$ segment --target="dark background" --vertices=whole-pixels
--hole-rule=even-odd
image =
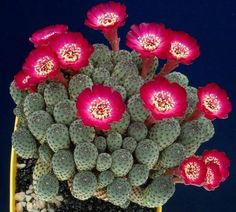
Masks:
[[[236,70],[235,66],[236,58],[236,7],[235,0],[190,0],[186,1],[180,0],[173,1],[149,0],[122,0],[127,6],[128,17],[126,25],[119,30],[121,39],[121,48],[126,48],[124,44],[125,40],[125,36],[131,24],[145,22],[160,22],[164,23],[171,28],[184,31],[196,37],[201,47],[201,57],[190,66],[180,66],[179,70],[190,78],[190,81],[193,86],[202,86],[209,82],[217,82],[228,91],[230,97],[235,108],[236,103],[235,99],[236,89]],[[1,176],[0,185],[0,212],[8,211],[9,189],[9,172],[10,152],[11,144],[10,139],[14,121],[14,117],[12,112],[14,104],[9,95],[8,87],[13,78],[14,74],[21,69],[22,64],[29,51],[33,48],[32,44],[28,42],[28,37],[36,30],[47,25],[59,23],[68,24],[71,31],[79,31],[83,33],[91,43],[102,42],[106,42],[101,34],[97,31],[92,30],[83,25],[85,19],[86,11],[93,5],[102,1],[90,0],[57,0],[53,1],[47,0],[13,0],[5,1],[0,0],[0,89],[1,95],[0,112],[0,146],[0,172]],[[210,149],[215,148],[226,152],[231,160],[231,174],[229,178],[226,182],[222,183],[220,188],[213,192],[207,192],[201,188],[179,185],[177,185],[177,190],[174,196],[164,208],[164,212],[235,212],[236,208],[235,204],[236,198],[236,149],[236,112],[236,108],[229,116],[228,120],[216,120],[214,123],[216,130],[215,137],[208,143],[203,145],[199,152],[200,153],[205,149]]]

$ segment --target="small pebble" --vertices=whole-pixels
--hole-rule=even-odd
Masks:
[[[22,202],[20,202],[16,204],[16,212],[23,212],[23,207],[21,203]]]
[[[57,196],[56,195],[56,199],[61,202],[64,200],[63,196],[61,195]]]
[[[36,195],[37,194],[33,193],[31,194],[32,198],[36,199]]]
[[[20,169],[22,169],[26,167],[26,164],[17,164],[17,168]]]
[[[30,201],[32,198],[32,196],[28,195],[27,194],[25,200],[26,198],[26,202],[30,202]]]
[[[55,202],[56,200],[57,202],[56,198],[51,199],[48,203],[52,203],[53,205]],[[49,205],[49,207],[50,207],[50,206]]]
[[[32,193],[32,191],[31,190],[27,190],[26,193],[28,195]]]
[[[25,192],[18,192],[20,193],[16,193],[15,196],[15,200],[19,202],[22,202],[25,198]]]
[[[61,205],[61,202],[59,201],[55,201],[55,205],[58,207],[62,206]]]
[[[33,208],[33,204],[30,202],[28,202],[26,207],[27,209],[27,211],[32,212]]]
[[[40,200],[36,201],[35,205],[36,204],[38,209],[44,209],[45,207],[45,202]]]
[[[33,209],[37,210],[36,209],[38,210],[39,209],[37,205],[36,206],[36,202],[32,203],[33,207],[32,205]]]

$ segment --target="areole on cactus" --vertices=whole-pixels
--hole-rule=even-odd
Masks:
[[[226,92],[213,83],[197,89],[190,86],[187,76],[179,72],[173,72],[180,64],[190,65],[200,54],[199,47],[195,39],[183,32],[176,32],[159,23],[143,23],[131,26],[131,31],[127,33],[127,46],[135,51],[120,50],[117,31],[119,27],[123,26],[127,17],[125,5],[114,2],[100,4],[92,8],[87,14],[86,25],[95,30],[101,30],[105,37],[109,42],[112,49],[103,44],[90,44],[80,32],[70,32],[67,25],[57,25],[44,28],[34,33],[30,39],[36,48],[28,55],[21,71],[17,73],[10,87],[10,93],[16,104],[15,114],[21,119],[17,129],[12,136],[12,145],[18,156],[26,159],[38,157],[33,173],[33,185],[37,196],[45,201],[49,201],[58,193],[58,181],[66,180],[73,196],[81,201],[97,195],[97,191],[102,191],[106,200],[121,207],[128,207],[129,200],[145,207],[159,207],[166,203],[174,193],[176,183],[201,186],[208,190],[215,190],[229,175],[230,161],[224,153],[217,150],[209,150],[204,152],[202,156],[195,155],[200,145],[213,137],[214,131],[213,118],[226,119],[232,107]],[[161,68],[157,68],[159,59],[167,59],[166,64]],[[52,183],[49,187],[47,181]]]

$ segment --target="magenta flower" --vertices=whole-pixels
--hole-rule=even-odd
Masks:
[[[97,128],[101,130],[109,130],[111,123],[119,121],[122,117],[122,116],[125,111],[125,105],[119,92],[116,91],[109,87],[99,84],[95,84],[97,85],[93,85],[92,89],[87,88],[82,91],[77,98],[77,114],[79,118],[83,121],[84,125]]]
[[[23,66],[23,71],[32,78],[39,83],[47,79],[53,79],[58,76],[59,72],[59,67],[58,60],[55,53],[52,50],[49,46],[42,46],[30,52]]]
[[[150,111],[151,111],[152,117],[156,120],[160,120],[173,117],[182,117],[184,114],[187,107],[187,95],[185,89],[180,86],[176,83],[172,83],[170,82],[166,79],[162,77],[157,77],[152,81],[150,81],[144,84],[140,89],[140,95],[145,107]]]
[[[113,50],[115,51],[119,50],[119,43],[120,39],[118,37],[117,33],[117,29],[125,24],[125,20],[127,16],[126,12],[126,8],[125,5],[116,2],[110,1],[111,2],[103,3],[99,4],[95,6],[90,10],[87,13],[87,18],[85,21],[85,25],[93,29],[102,31],[105,37],[109,42],[112,47]]]
[[[221,88],[215,83],[210,83],[206,85],[206,86],[198,88],[198,102],[195,110],[187,119],[187,121],[191,121],[200,117],[203,116],[210,120],[213,120],[217,118],[221,119],[225,119],[228,118],[228,113],[232,111],[232,106],[226,91]]]
[[[200,53],[199,45],[197,43],[196,39],[184,32],[178,32],[172,31],[170,38],[170,47],[168,51],[167,52],[167,58],[170,59],[178,61],[180,63],[186,64],[187,65],[189,64],[198,57],[199,57]]]
[[[216,119],[214,118],[224,119],[228,117],[228,114],[232,109],[231,103],[228,96],[226,92],[222,89],[215,83],[210,83],[203,87],[198,89],[198,95],[199,101],[197,105],[198,110],[203,112],[205,115],[205,117],[211,120]]]
[[[169,36],[170,41],[170,45],[168,50],[166,51],[167,63],[164,65],[159,74],[161,76],[165,76],[179,66],[180,63],[187,65],[188,65],[200,55],[199,45],[197,43],[196,39],[187,34],[188,33],[182,32],[170,31],[170,38]]]
[[[68,28],[68,26],[67,25],[57,24],[58,25],[54,25],[48,26],[39,30],[32,34],[32,36],[28,39],[35,45],[33,46],[37,47],[41,45],[48,44],[49,41],[54,38],[58,35],[67,32]]]
[[[207,170],[205,180],[203,184],[203,186],[206,190],[211,191],[215,190],[218,186],[219,187],[221,180],[221,173],[219,168],[217,164],[211,163],[206,166]]]
[[[221,152],[217,150],[205,150],[203,154],[203,161],[208,165],[213,163],[217,165],[219,168],[221,175],[221,181],[225,181],[226,179],[229,175],[229,171],[230,161],[229,159],[224,152]]]
[[[169,46],[169,30],[167,30],[163,24],[149,23],[142,23],[139,25],[132,25],[131,27],[131,31],[128,32],[127,36],[126,45],[132,49],[138,52],[142,58],[147,58],[151,56],[155,56],[162,59],[166,57],[166,50],[168,50]]]
[[[115,2],[111,1],[106,3],[101,3],[95,6],[90,10],[87,13],[87,18],[85,21],[85,25],[86,25],[91,28],[96,30],[109,31],[115,29],[113,28],[118,28],[124,25],[125,24],[125,20],[127,16],[126,12],[126,8],[125,5]]]
[[[162,59],[166,57],[166,51],[168,50],[169,46],[169,35],[170,31],[166,29],[164,25],[163,24],[149,23],[142,23],[139,25],[132,25],[131,27],[131,31],[128,32],[127,36],[126,45],[132,49],[133,49],[138,52],[143,61],[142,66],[141,75],[144,79],[145,78],[149,72],[152,66],[155,57],[162,58]]]
[[[207,169],[205,164],[200,157],[194,156],[190,156],[192,157],[187,158],[181,162],[179,169],[181,177],[183,181],[186,185],[192,185],[201,186],[205,180]]]
[[[35,80],[31,77],[28,75],[27,75],[22,71],[21,71],[17,73],[14,77],[15,84],[18,89],[21,90],[28,90],[35,86],[36,84]]]
[[[61,67],[65,69],[69,69],[73,71],[73,73],[78,73],[79,69],[88,65],[89,59],[94,50],[92,45],[89,44],[87,40],[83,37],[81,33],[77,32],[67,32],[69,33],[62,34],[58,36],[54,39],[51,41],[50,45],[52,48],[56,53]]]

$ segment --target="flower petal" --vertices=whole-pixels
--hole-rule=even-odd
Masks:
[[[77,106],[77,113],[78,117],[80,117],[84,124],[88,126],[92,126],[96,127],[101,130],[109,130],[111,123],[119,121],[122,117],[125,110],[125,103],[123,102],[121,94],[119,92],[115,91],[110,87],[100,84],[96,84],[91,88],[87,88],[80,93],[77,99],[76,108]]]
[[[48,26],[37,31],[33,33],[31,37],[29,39],[34,45],[36,47],[43,45],[48,44],[49,41],[54,38],[58,35],[67,32],[68,28],[68,26],[67,25],[57,24],[58,25],[54,25]]]
[[[201,186],[203,183],[204,182],[207,170],[205,163],[204,163],[200,157],[194,156],[192,156],[182,161],[179,168],[181,177],[186,185],[192,185]]]

